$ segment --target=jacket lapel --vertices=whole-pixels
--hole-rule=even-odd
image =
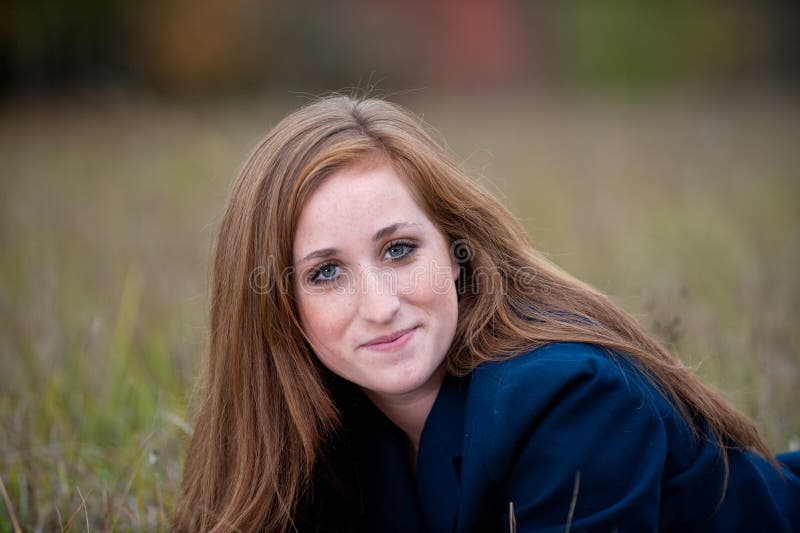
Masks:
[[[421,505],[428,531],[435,532],[444,532],[451,531],[455,528],[460,497],[460,481],[462,453],[464,442],[464,420],[470,376],[460,378],[447,374],[433,407],[426,421],[421,437],[417,461],[417,484]]]

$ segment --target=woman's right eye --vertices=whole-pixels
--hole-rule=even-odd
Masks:
[[[334,264],[325,264],[314,270],[309,277],[309,282],[315,284],[323,284],[333,282],[338,276],[339,270],[339,266]]]

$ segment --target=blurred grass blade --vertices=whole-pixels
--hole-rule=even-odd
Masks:
[[[12,523],[13,531],[16,533],[21,533],[22,531],[20,527],[11,502],[5,487],[2,477],[0,477],[0,489]]]

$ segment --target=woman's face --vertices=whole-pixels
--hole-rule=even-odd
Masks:
[[[455,286],[459,266],[452,260],[447,240],[416,203],[404,181],[388,163],[366,163],[340,170],[327,177],[310,196],[300,215],[293,250],[295,273],[294,286],[302,325],[320,361],[333,372],[371,393],[388,398],[438,391],[445,356],[453,341],[457,320],[457,296]]]

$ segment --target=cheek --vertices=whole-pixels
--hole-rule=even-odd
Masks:
[[[301,323],[313,346],[333,348],[345,333],[348,313],[348,303],[334,296],[326,295],[302,295],[298,301],[298,309]]]
[[[401,281],[406,298],[408,302],[425,309],[443,322],[454,322],[457,318],[457,308],[458,304],[454,278],[454,272],[450,265],[442,265],[430,260],[424,267],[418,267],[406,275]]]

